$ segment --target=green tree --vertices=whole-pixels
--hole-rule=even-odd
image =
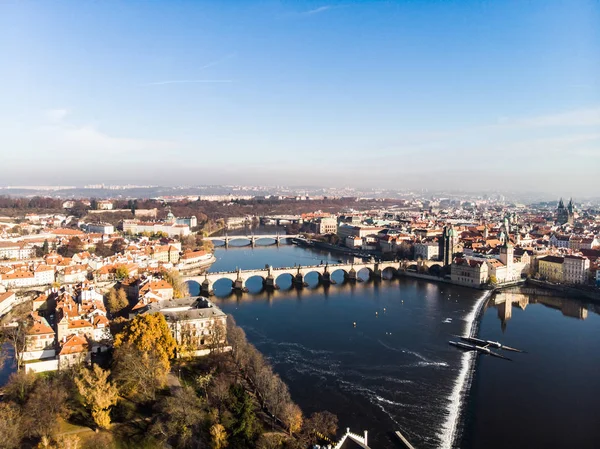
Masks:
[[[258,433],[257,422],[252,399],[241,385],[233,385],[230,390],[230,410],[232,414],[232,423],[230,429],[231,438],[230,443],[232,447],[252,447]]]
[[[82,368],[74,379],[77,390],[82,398],[82,403],[91,414],[92,419],[99,428],[108,428],[110,425],[110,409],[117,403],[118,395],[118,391],[115,385],[108,380],[111,371],[105,370],[94,364],[92,369]]]
[[[489,281],[492,285],[496,285],[498,282],[498,281],[495,275],[490,275],[489,280]]]

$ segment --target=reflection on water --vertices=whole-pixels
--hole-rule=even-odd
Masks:
[[[490,302],[481,322],[479,334],[482,339],[499,341],[509,346],[525,349],[527,353],[510,355],[514,362],[506,363],[500,360],[484,357],[479,358],[470,398],[462,447],[468,449],[482,448],[497,449],[510,447],[519,448],[598,448],[600,439],[600,428],[597,424],[598,402],[600,395],[600,358],[598,354],[597,343],[600,332],[600,318],[598,305],[559,296],[551,291],[543,295],[523,293],[526,289],[506,292],[498,295]]]
[[[344,282],[343,273],[332,274],[337,283],[332,285],[318,285],[317,279],[305,278],[309,286],[302,288],[291,287],[291,277],[279,279],[280,290],[264,291],[259,277],[247,280],[248,293],[231,292],[230,283],[215,283],[216,301],[225,312],[232,314],[247,333],[249,338],[271,361],[276,371],[289,384],[292,395],[306,413],[327,409],[339,415],[341,428],[349,426],[356,431],[369,430],[374,447],[396,448],[389,432],[400,429],[420,448],[436,448],[451,437],[444,425],[448,418],[448,411],[460,398],[451,397],[460,370],[463,353],[454,350],[446,344],[451,335],[463,333],[468,316],[481,292],[464,288],[409,279],[355,282]],[[267,263],[274,266],[313,265],[324,261],[335,264],[339,256],[323,252],[315,252],[293,246],[217,250],[217,262],[210,271],[227,271],[238,266],[243,269],[262,268]]]

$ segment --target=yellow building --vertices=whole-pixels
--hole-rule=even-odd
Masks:
[[[538,272],[543,278],[548,280],[552,282],[563,282],[564,277],[563,272],[563,266],[564,258],[557,256],[546,256],[539,259],[538,262]]]

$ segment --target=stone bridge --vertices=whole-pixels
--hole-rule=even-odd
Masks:
[[[236,240],[244,240],[249,241],[251,246],[255,247],[257,240],[267,239],[275,241],[269,244],[275,244],[279,245],[282,240],[287,239],[300,238],[302,235],[298,235],[264,234],[266,235],[261,234],[257,235],[237,235],[227,236],[229,235],[221,236],[205,237],[204,240],[217,241],[223,241],[228,248],[230,242]]]
[[[293,285],[300,286],[304,285],[304,277],[313,272],[318,273],[319,283],[332,283],[331,274],[337,271],[343,271],[345,280],[354,281],[358,279],[358,272],[365,269],[369,272],[369,279],[382,279],[384,271],[388,272],[395,277],[399,272],[408,270],[421,271],[435,265],[441,266],[441,262],[429,261],[390,261],[388,262],[370,262],[356,263],[324,264],[308,266],[283,267],[275,268],[267,265],[264,269],[240,270],[225,272],[206,273],[202,275],[192,276],[184,276],[183,280],[187,282],[196,281],[200,286],[200,295],[212,295],[214,291],[213,287],[214,283],[222,279],[227,279],[231,281],[233,290],[246,291],[246,281],[253,277],[260,277],[263,281],[263,285],[267,288],[278,288],[277,280],[284,275],[291,276]]]

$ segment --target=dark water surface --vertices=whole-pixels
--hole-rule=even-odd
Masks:
[[[218,304],[226,313],[231,313],[247,333],[249,340],[269,358],[275,370],[288,383],[293,398],[307,414],[326,409],[338,415],[341,428],[350,427],[359,434],[368,429],[373,447],[392,448],[397,447],[389,435],[400,428],[418,448],[450,447],[459,398],[456,381],[464,367],[465,354],[447,345],[450,337],[463,332],[481,293],[470,289],[409,279],[385,280],[378,282],[343,283],[342,273],[334,273],[333,277],[340,283],[328,287],[316,286],[317,278],[307,280],[313,287],[263,292],[261,278],[250,279],[247,284],[251,292],[238,295],[230,293],[230,280],[215,283]],[[336,262],[340,256],[315,252],[289,245],[216,250],[217,261],[209,271],[224,271],[239,268],[262,268],[267,263],[275,266],[312,265],[325,261]]]
[[[528,353],[511,355],[513,362],[483,357],[478,360],[467,411],[467,416],[462,448],[534,448],[555,449],[564,448],[591,449],[600,447],[600,352],[598,348],[600,337],[600,319],[598,306],[576,300],[557,297],[500,294],[489,305],[483,317],[479,331],[480,338],[502,342],[510,346],[525,349]]]

